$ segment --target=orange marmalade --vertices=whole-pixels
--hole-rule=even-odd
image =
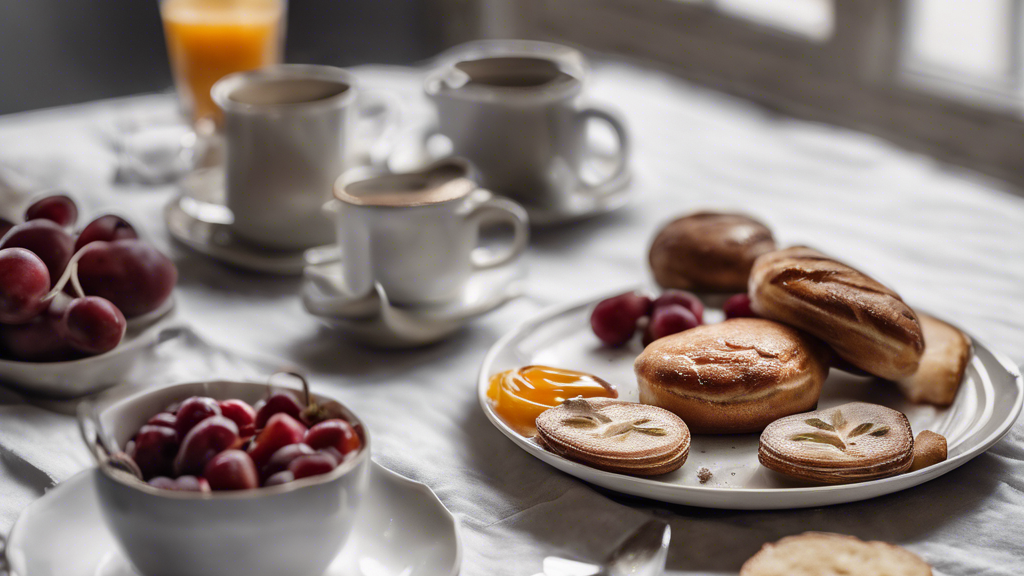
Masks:
[[[548,409],[559,405],[569,398],[581,397],[617,397],[617,392],[611,384],[595,376],[582,372],[537,365],[532,365],[495,374],[490,379],[488,395],[492,407],[505,423],[524,436],[536,435],[535,421],[540,414]]]

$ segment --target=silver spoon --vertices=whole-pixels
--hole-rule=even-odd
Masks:
[[[543,564],[545,576],[658,576],[663,574],[669,545],[671,538],[671,530],[668,524],[659,520],[650,520],[630,535],[608,556],[602,565],[595,565],[552,556],[546,557]]]

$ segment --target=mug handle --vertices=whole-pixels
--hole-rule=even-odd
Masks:
[[[609,183],[614,181],[624,175],[628,168],[628,162],[631,152],[631,142],[624,122],[618,114],[609,110],[595,107],[590,107],[577,110],[577,117],[582,129],[586,129],[586,124],[593,120],[605,121],[616,134],[619,146],[615,154],[616,166],[612,173],[607,178],[595,183],[586,183],[580,175],[580,181],[585,183],[581,190],[591,192],[599,191]]]
[[[367,151],[371,165],[377,166],[384,164],[396,145],[399,128],[401,124],[402,108],[400,100],[392,94],[381,90],[364,90],[360,93],[356,109],[359,123],[378,123],[379,127],[375,132],[370,134],[366,139],[371,143]]]
[[[505,250],[491,251],[478,246],[471,255],[471,262],[475,269],[486,269],[502,265],[518,257],[527,247],[529,240],[528,216],[524,208],[518,204],[508,199],[494,196],[490,191],[478,190],[473,194],[481,196],[478,204],[470,211],[466,217],[472,224],[480,228],[489,223],[507,222],[513,226],[513,238],[510,244]]]

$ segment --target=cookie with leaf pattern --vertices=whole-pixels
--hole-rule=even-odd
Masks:
[[[834,484],[853,483],[887,477],[907,471],[913,462],[914,437],[907,417],[901,412],[879,405],[867,403],[849,403],[841,406],[781,418],[768,426],[761,434],[758,458],[763,466],[789,476],[817,483]]]
[[[664,474],[682,466],[688,455],[690,443],[690,433],[685,423],[677,415],[658,407],[603,398],[574,398],[544,412],[536,420],[537,433],[548,449],[557,454],[602,470],[630,475],[649,476]]]

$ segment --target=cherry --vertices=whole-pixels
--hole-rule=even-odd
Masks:
[[[45,197],[38,200],[27,208],[24,219],[28,221],[39,219],[50,220],[63,227],[71,227],[78,218],[78,210],[74,201],[66,195],[59,194]]]
[[[200,422],[185,436],[180,449],[174,461],[174,471],[176,475],[198,474],[202,472],[209,461],[219,453],[232,447],[239,441],[237,425],[229,419],[222,416],[211,416]]]
[[[732,296],[726,300],[723,306],[723,310],[727,319],[736,318],[755,318],[759,316],[751,309],[751,301],[748,295],[744,293],[740,293]]]
[[[284,470],[269,477],[264,484],[265,487],[284,484],[294,481],[295,477],[290,471]]]
[[[152,417],[147,421],[146,425],[164,427],[172,430],[176,430],[176,416],[168,412],[160,412]]]
[[[317,424],[308,430],[304,438],[304,442],[314,449],[332,448],[338,451],[342,457],[359,449],[361,445],[361,440],[352,426],[346,421],[339,419],[331,419]]]
[[[127,221],[115,215],[104,215],[95,219],[86,226],[80,233],[74,247],[75,252],[90,243],[96,241],[112,242],[118,240],[139,238],[136,232]]]
[[[78,354],[68,344],[58,331],[56,324],[44,315],[31,319],[27,324],[11,325],[0,325],[0,346],[12,359],[30,362],[50,362],[71,360]]]
[[[290,415],[282,413],[272,415],[263,430],[257,435],[253,444],[249,447],[248,451],[258,467],[264,466],[275,452],[285,446],[302,442],[305,433],[306,427]]]
[[[684,331],[699,325],[698,321],[689,309],[679,304],[669,304],[656,309],[645,332],[643,342],[645,346],[654,341],[669,335]]]
[[[78,261],[78,278],[85,294],[100,296],[110,301],[122,311],[126,317],[131,318],[157,310],[170,296],[177,279],[177,269],[171,260],[152,246],[138,239],[126,239],[110,242],[97,242],[88,246]]]
[[[10,229],[14,227],[14,223],[11,222],[3,218],[0,218],[0,238],[2,238]]]
[[[159,477],[149,480],[149,484],[157,488],[176,491],[185,491],[202,492],[207,493],[212,490],[206,478],[190,476],[182,476],[176,479],[172,479],[167,477]]]
[[[254,462],[246,452],[239,450],[228,450],[218,454],[211,459],[205,467],[203,475],[207,480],[213,490],[241,490],[259,488],[259,479]]]
[[[134,448],[127,453],[136,463],[146,479],[161,476],[167,476],[173,474],[173,463],[179,447],[179,439],[177,433],[171,428],[160,426],[144,425],[139,431],[134,440]]]
[[[653,303],[653,308],[655,311],[659,308],[672,304],[678,304],[688,308],[696,319],[698,324],[703,324],[703,319],[704,307],[702,301],[693,293],[681,290],[669,289],[662,293]]]
[[[177,410],[175,427],[180,437],[184,438],[192,428],[207,418],[221,415],[219,404],[212,398],[195,396],[187,399],[180,404]]]
[[[244,438],[251,436],[255,433],[256,412],[250,405],[243,401],[234,399],[220,401],[218,404],[222,415],[232,420],[238,425],[240,436]]]
[[[38,256],[45,264],[49,274],[50,287],[54,286],[60,277],[73,254],[74,242],[65,230],[55,223],[49,220],[40,219],[26,222],[14,226],[0,241],[0,249],[5,248],[18,247],[26,249]]]
[[[320,453],[302,456],[295,459],[289,464],[288,469],[293,475],[295,479],[300,479],[306,477],[323,474],[330,472],[336,468],[338,464],[334,457],[328,454]]]
[[[293,395],[287,392],[282,391],[278,391],[273,393],[257,408],[256,413],[255,425],[256,429],[261,429],[265,427],[272,416],[279,413],[285,413],[295,419],[299,419],[303,409]]]
[[[48,305],[43,299],[52,287],[49,273],[45,264],[35,253],[23,248],[8,248],[0,250],[0,323],[11,324],[21,324],[29,321],[41,313]]]
[[[649,298],[635,292],[622,294],[605,300],[597,304],[591,315],[591,326],[595,334],[604,343],[609,346],[621,346],[631,339],[636,330],[638,321],[650,311],[651,302]]]
[[[71,346],[80,351],[92,354],[102,354],[115,348],[121,341],[126,331],[126,320],[120,310],[106,299],[94,295],[71,300],[58,327],[59,332]]]
[[[267,478],[277,473],[287,469],[290,463],[296,458],[301,456],[314,454],[316,451],[306,444],[302,443],[285,445],[273,453],[261,470],[263,477]]]

